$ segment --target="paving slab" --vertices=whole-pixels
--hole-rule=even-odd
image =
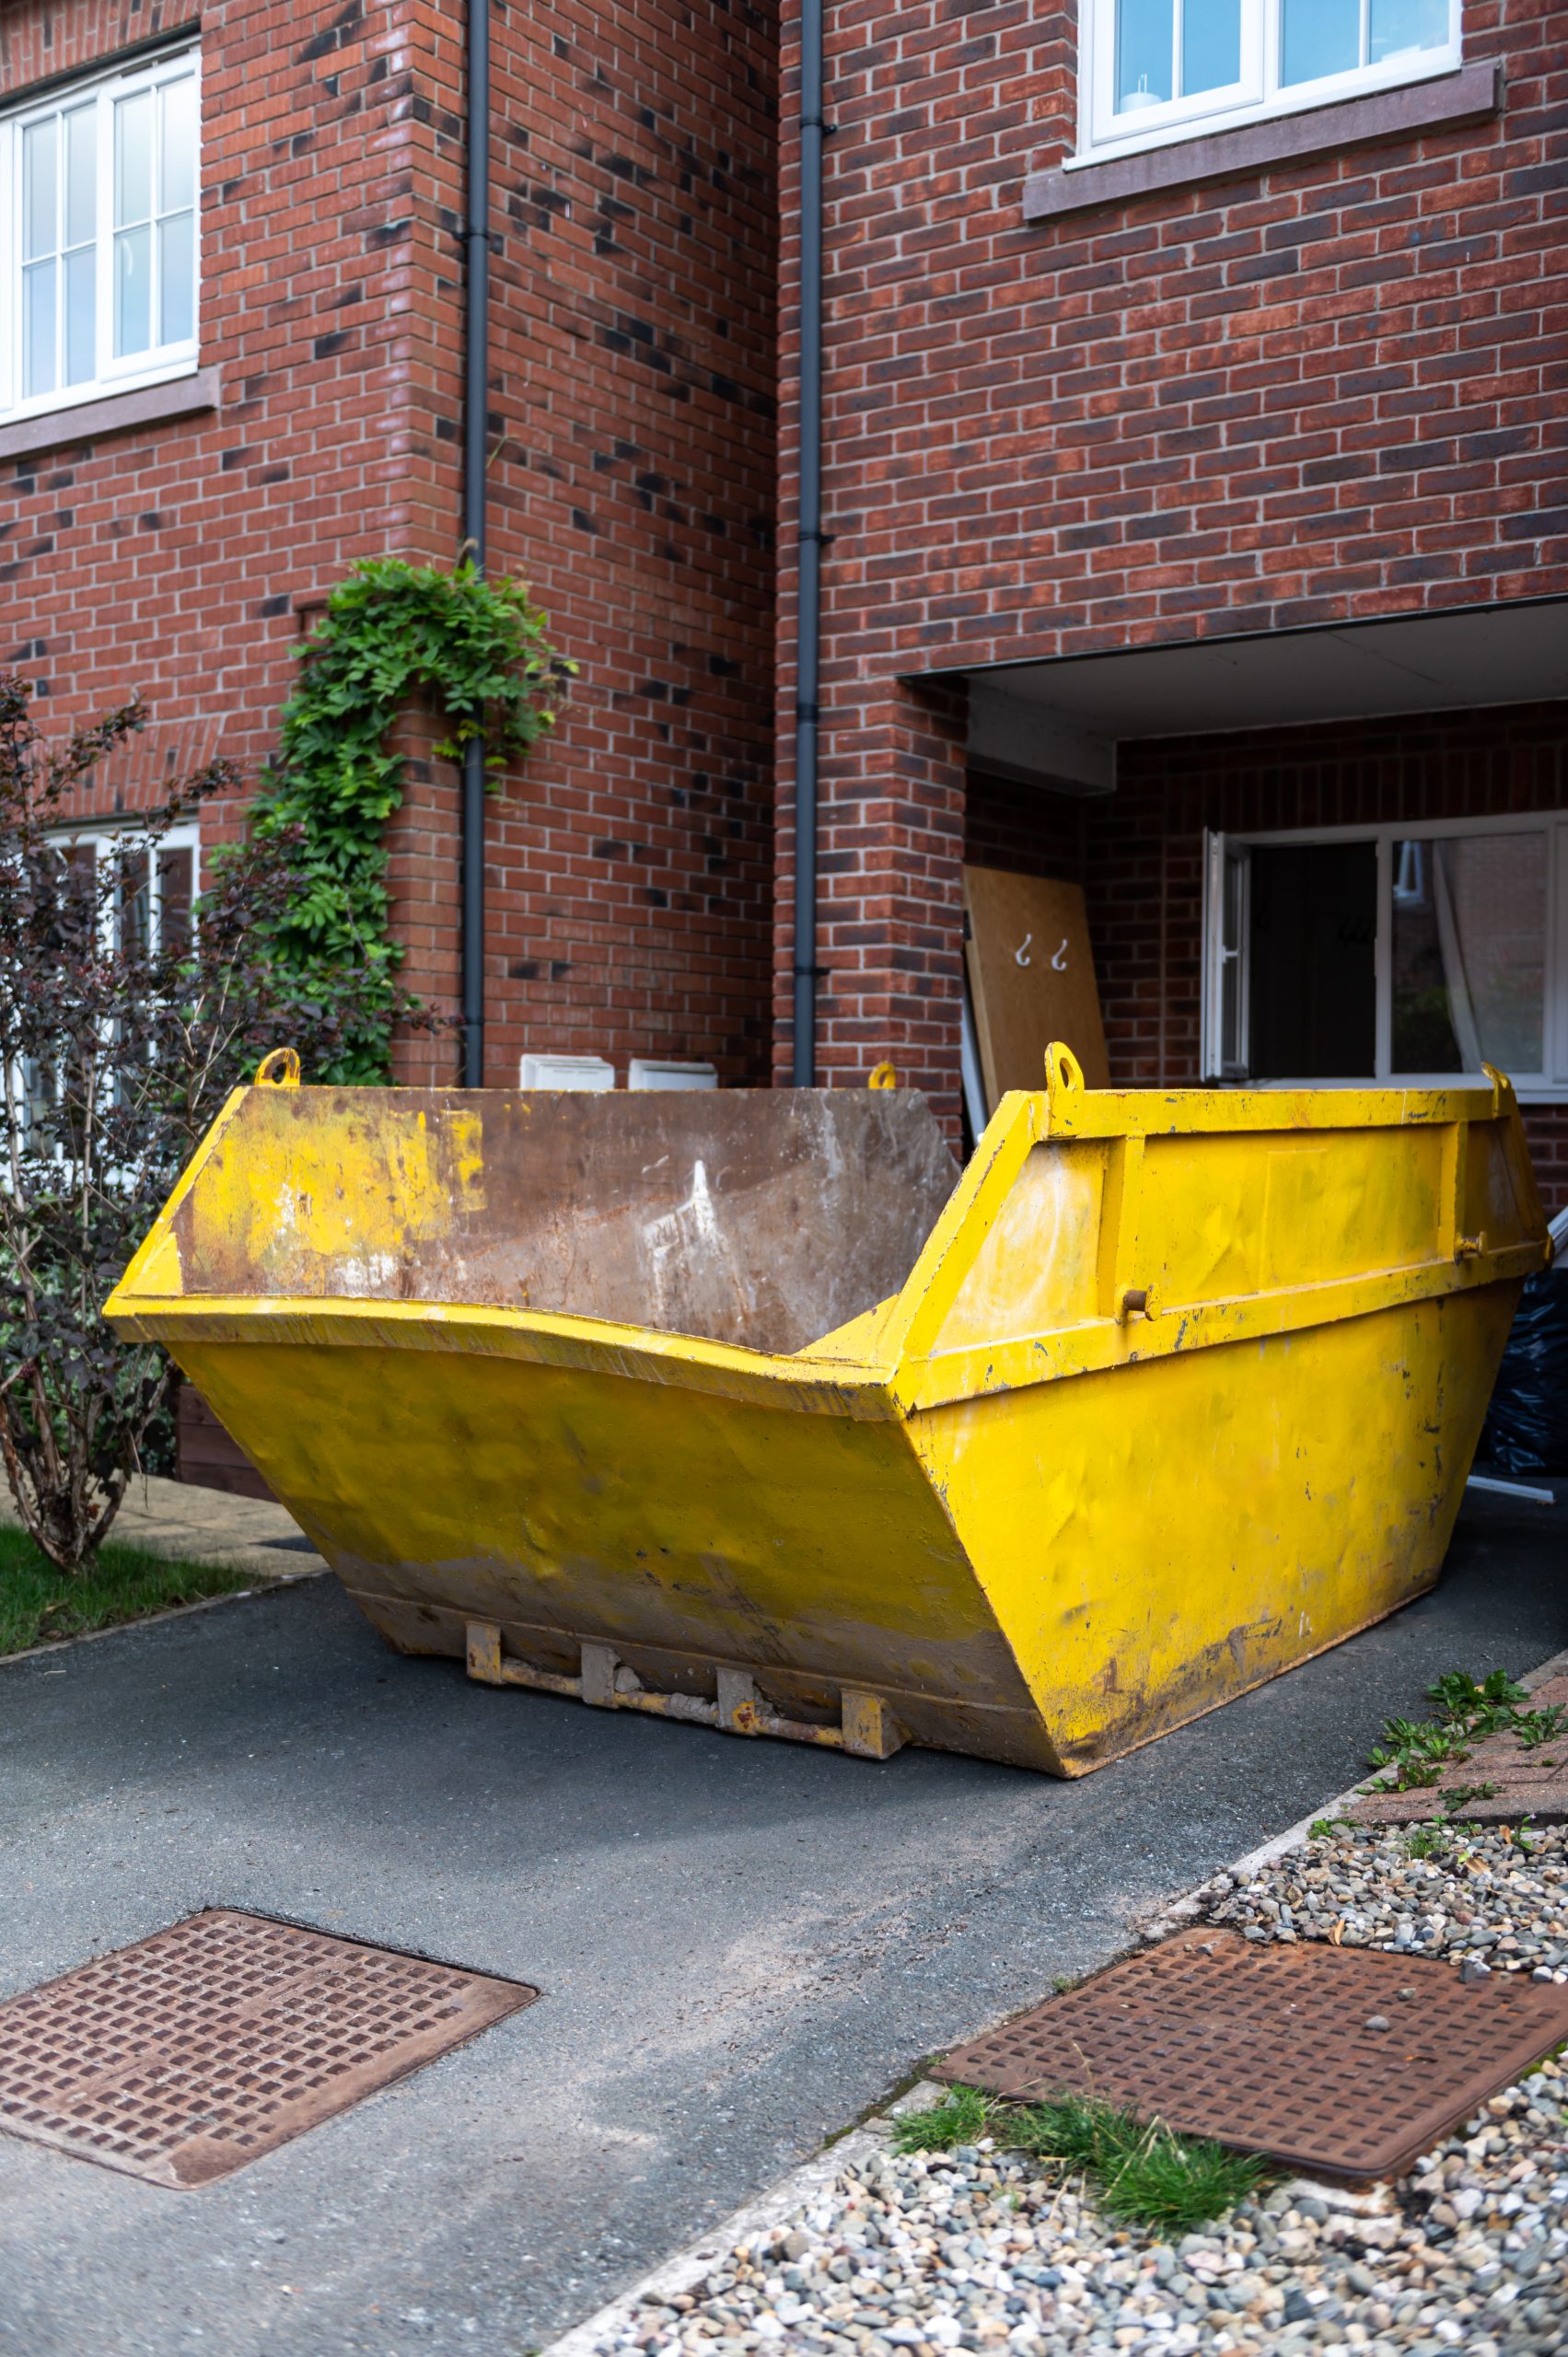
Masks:
[[[1564,1721],[1562,1736],[1526,1745],[1508,1729],[1473,1740],[1463,1758],[1446,1764],[1434,1785],[1405,1792],[1372,1791],[1356,1800],[1347,1813],[1354,1821],[1405,1826],[1448,1815],[1477,1823],[1516,1823],[1527,1817],[1539,1824],[1568,1822],[1568,1674],[1552,1678],[1531,1691],[1528,1707],[1534,1713],[1555,1710]]]
[[[426,2351],[521,2357],[817,2149],[925,2060],[1112,1956],[1162,1904],[1354,1781],[1381,1718],[1420,1710],[1424,1687],[1444,1669],[1524,1671],[1568,1643],[1568,1589],[1561,1570],[1567,1512],[1480,1496],[1468,1502],[1442,1588],[1388,1624],[1076,1784],[913,1749],[880,1765],[470,1685],[459,1665],[390,1655],[331,1581],[317,1580],[0,1668],[0,1996],[211,1905],[273,1915],[539,1985],[540,2002],[367,2102],[197,2193],[146,2185],[0,2134],[0,2351],[93,2357],[412,2357]]]

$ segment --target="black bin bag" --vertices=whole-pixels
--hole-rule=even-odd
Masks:
[[[1568,1266],[1567,1262],[1532,1275],[1526,1283],[1493,1392],[1481,1453],[1503,1474],[1568,1474]]]

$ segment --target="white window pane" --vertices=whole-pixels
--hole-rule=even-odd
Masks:
[[[152,340],[151,283],[151,228],[145,226],[121,233],[114,239],[115,353],[120,356],[149,350]]]
[[[1370,0],[1370,62],[1375,64],[1446,46],[1449,39],[1449,0]]]
[[[1175,26],[1175,0],[1116,0],[1116,111],[1135,111],[1172,99]]]
[[[23,212],[22,248],[24,261],[53,252],[57,243],[57,120],[52,118],[28,127],[23,135]]]
[[[162,118],[159,179],[159,210],[166,213],[192,206],[195,200],[196,118],[194,76],[188,76],[162,87],[158,93]]]
[[[75,110],[64,119],[66,135],[65,215],[64,243],[67,248],[92,240],[96,234],[97,107],[90,106]]]
[[[145,90],[115,104],[115,190],[114,220],[117,227],[148,219],[152,212],[154,110],[153,93]]]
[[[65,283],[65,383],[70,386],[90,380],[96,373],[96,249],[89,247],[67,256],[64,262]]]
[[[1282,84],[1288,86],[1357,68],[1361,63],[1361,0],[1282,0]]]
[[[1399,844],[1394,847],[1392,998],[1392,1059],[1395,1072],[1469,1072],[1489,1062],[1506,1073],[1535,1074],[1543,1068],[1547,842],[1544,833],[1524,832]]]
[[[56,383],[56,262],[49,261],[33,264],[23,273],[24,396],[29,397],[53,390]]]
[[[190,340],[194,331],[194,215],[187,212],[159,224],[159,343],[165,344]]]
[[[1239,80],[1241,72],[1241,0],[1186,0],[1182,14],[1181,48],[1181,87],[1183,95],[1193,95],[1231,86]]]

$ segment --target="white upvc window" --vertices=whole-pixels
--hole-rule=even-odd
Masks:
[[[177,955],[191,942],[200,886],[200,835],[198,823],[173,826],[153,842],[137,834],[134,825],[115,830],[89,827],[64,829],[52,838],[52,852],[86,898],[97,891],[99,870],[111,860],[124,860],[110,902],[101,912],[106,945],[131,951]],[[46,1117],[58,1098],[59,1073],[30,1059],[5,1073],[3,1083],[7,1099],[25,1127]]]
[[[83,78],[0,115],[0,417],[29,416],[189,373],[197,364],[199,275],[199,59],[190,49],[118,73]]]
[[[1453,70],[1460,62],[1460,0],[1081,0],[1080,150],[1073,164],[1174,142],[1237,123],[1295,111]]]
[[[126,862],[116,888],[114,916],[121,946],[162,953],[181,950],[191,940],[194,905],[200,888],[200,832],[196,822],[175,825],[150,841],[131,822],[118,830],[72,829],[56,838],[63,856],[94,871],[115,858]]]
[[[1568,811],[1205,838],[1202,1076],[1266,1085],[1319,1082],[1418,1084],[1481,1076],[1483,1063],[1504,1071],[1527,1100],[1568,1099]]]

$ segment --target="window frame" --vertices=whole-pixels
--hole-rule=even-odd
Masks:
[[[189,850],[191,856],[190,921],[193,930],[202,886],[200,820],[192,819],[172,826],[156,838],[139,830],[134,815],[115,822],[90,821],[52,828],[45,838],[47,846],[67,859],[72,852],[91,846],[96,868],[105,855],[128,844],[142,843],[148,860],[148,943],[161,945],[163,894],[159,860],[163,852]],[[20,1064],[8,1062],[0,1077],[11,1120],[23,1131],[30,1126],[40,1089],[38,1068],[30,1059]],[[117,923],[117,912],[105,910],[105,923]]]
[[[1115,45],[1117,0],[1080,0],[1078,149],[1062,161],[1068,170],[1246,124],[1273,120],[1453,74],[1463,63],[1462,0],[1449,0],[1449,38],[1445,47],[1283,87],[1280,86],[1282,0],[1242,0],[1242,77],[1224,89],[1162,102],[1130,118],[1115,110]],[[1370,0],[1361,0],[1365,32]]]
[[[91,846],[96,867],[108,855],[118,855],[127,848],[142,848],[148,859],[148,943],[154,950],[161,946],[163,891],[158,860],[165,852],[189,850],[192,856],[191,897],[192,912],[201,891],[201,834],[199,819],[185,820],[152,835],[134,814],[127,814],[124,819],[110,822],[90,820],[50,829],[49,846],[64,853]]]
[[[1396,843],[1534,832],[1547,837],[1541,1072],[1508,1074],[1523,1103],[1568,1103],[1568,807],[1539,811],[1293,829],[1204,832],[1201,1028],[1202,1077],[1206,1083],[1260,1087],[1347,1086],[1448,1086],[1482,1083],[1482,1074],[1392,1071],[1392,930]],[[1225,940],[1226,877],[1229,865],[1256,847],[1281,849],[1350,842],[1373,843],[1377,853],[1377,923],[1375,959],[1375,1071],[1320,1079],[1251,1080],[1247,1070],[1250,1045],[1246,1012],[1249,983],[1249,928],[1234,947]],[[1242,1016],[1240,1058],[1225,1053],[1225,972],[1234,959]]]
[[[134,64],[87,71],[29,99],[24,96],[0,108],[0,423],[15,423],[192,375],[198,369],[202,319],[202,87],[200,42],[186,42]],[[188,75],[194,80],[195,163],[192,199],[192,331],[190,337],[117,360],[113,354],[114,246],[113,206],[114,109],[118,101]],[[29,396],[22,393],[24,272],[22,172],[25,132],[31,124],[64,115],[90,101],[97,108],[95,215],[95,375],[80,382]]]

